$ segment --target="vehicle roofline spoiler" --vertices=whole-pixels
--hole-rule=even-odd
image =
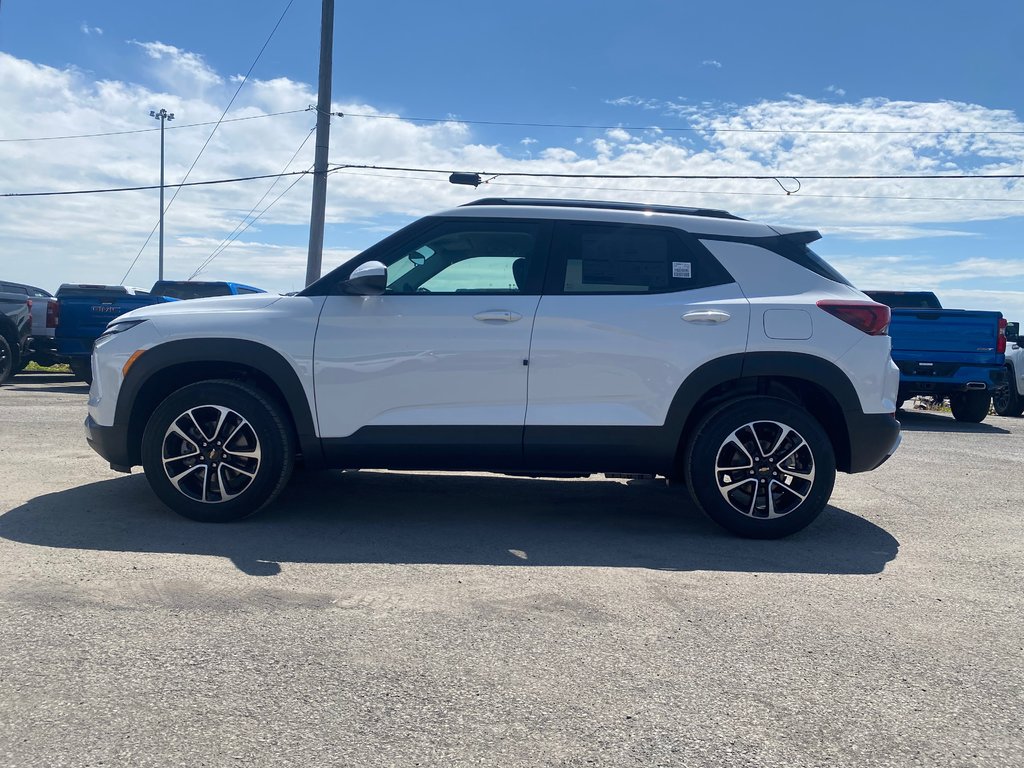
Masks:
[[[811,230],[804,228],[780,226],[773,225],[769,227],[779,235],[786,238],[806,245],[821,239],[822,235],[816,230]]]

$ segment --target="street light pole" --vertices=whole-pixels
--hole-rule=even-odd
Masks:
[[[174,119],[174,113],[168,113],[164,108],[158,111],[150,111],[150,116],[160,120],[160,200],[159,223],[159,256],[158,279],[162,281],[164,276],[163,266],[164,262],[164,186],[165,182],[164,171],[164,160],[165,156],[164,145],[164,138],[165,122]]]

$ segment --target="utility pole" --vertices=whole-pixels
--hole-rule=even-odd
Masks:
[[[164,172],[164,161],[165,157],[164,146],[164,138],[165,122],[174,119],[174,113],[168,113],[163,107],[159,112],[150,110],[150,117],[160,120],[160,201],[159,224],[159,258],[158,279],[162,281],[164,276],[164,192],[165,177]]]
[[[321,35],[317,111],[315,160],[309,240],[305,284],[309,285],[321,276],[327,185],[327,169],[329,144],[333,54],[334,0],[322,0]]]

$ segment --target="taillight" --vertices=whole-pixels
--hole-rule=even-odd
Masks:
[[[1004,354],[1006,350],[1006,334],[1007,320],[1004,318],[1000,318],[998,322],[998,333],[996,350],[998,354]]]
[[[886,335],[890,321],[891,315],[890,308],[883,304],[867,301],[819,300],[817,306],[832,315],[863,332],[869,335]]]
[[[56,328],[59,322],[59,302],[55,301],[48,301],[46,313],[46,328]]]

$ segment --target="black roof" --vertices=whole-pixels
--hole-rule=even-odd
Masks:
[[[615,210],[674,214],[738,220],[744,220],[726,211],[717,209],[659,205],[624,202],[566,199],[536,198],[485,198],[464,204],[464,206],[484,206],[488,205],[558,207]]]

